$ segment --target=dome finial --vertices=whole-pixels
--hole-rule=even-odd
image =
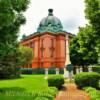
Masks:
[[[41,33],[44,32],[63,32],[63,27],[61,23],[61,22],[57,17],[53,16],[53,9],[48,9],[48,16],[43,18],[41,21],[37,30],[37,32]]]
[[[48,15],[53,15],[53,9],[48,9],[48,13],[49,11]]]

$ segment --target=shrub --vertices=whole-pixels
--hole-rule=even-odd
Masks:
[[[55,97],[58,92],[58,89],[55,87],[49,87],[47,93],[50,94]]]
[[[85,87],[84,90],[89,93],[90,97],[91,100],[100,100],[100,91],[96,90],[95,88],[89,87]]]
[[[43,68],[21,68],[20,70],[22,74],[45,74],[45,69]]]
[[[54,100],[54,98],[56,95],[58,91],[57,88],[53,87],[49,87],[47,90],[39,91],[33,93],[34,97],[33,96],[34,99],[32,100]]]
[[[57,88],[53,87],[48,87],[50,88],[47,88],[43,90],[39,89],[40,90],[33,90],[32,92],[22,91],[24,90],[21,91],[20,89],[16,91],[15,89],[13,90],[8,89],[7,91],[6,89],[4,90],[4,88],[1,92],[0,90],[0,100],[7,100],[3,98],[6,98],[6,95],[8,100],[25,100],[23,99],[28,100],[54,100],[54,98],[56,95],[58,91]],[[9,93],[11,95],[8,96]],[[6,93],[5,91],[6,90]]]
[[[45,74],[45,69],[43,68],[37,68],[37,74]]]
[[[45,68],[21,68],[20,71],[22,74],[45,74]],[[49,67],[48,73],[51,74],[56,74],[56,68],[52,67],[50,69]],[[63,74],[64,72],[63,68],[59,68],[59,74]]]
[[[100,74],[100,66],[95,66],[97,67],[92,67],[92,69],[95,73],[96,72]]]
[[[56,68],[55,67],[51,67],[50,69],[49,67],[48,73],[51,74],[55,74],[56,72]]]
[[[55,75],[48,78],[48,86],[53,86],[59,89],[61,88],[64,83],[64,79],[63,76],[59,75]]]
[[[63,68],[59,68],[59,74],[64,74],[64,69]]]
[[[34,99],[32,100],[55,100],[53,99],[54,97],[53,96],[47,93],[41,93],[43,92],[39,93],[37,96],[36,94],[34,98],[33,96]]]
[[[75,78],[75,82],[78,87],[81,88],[88,86],[94,87],[98,88],[99,87],[99,83],[100,75],[98,73],[92,72],[81,72],[83,73],[76,74],[74,78]]]
[[[48,98],[44,97],[37,97],[33,100],[50,100]]]
[[[50,69],[49,67],[48,73],[51,74],[56,74],[56,67],[51,67]],[[64,72],[63,68],[59,68],[59,74],[64,74]]]
[[[31,68],[21,68],[20,70],[22,74],[32,74],[33,73],[33,69]]]

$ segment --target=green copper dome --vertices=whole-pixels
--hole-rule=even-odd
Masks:
[[[61,22],[57,17],[53,16],[53,9],[49,9],[48,12],[49,12],[47,17],[43,18],[41,21],[37,30],[37,32],[41,32],[39,33],[44,32],[62,32],[63,31],[63,27],[61,23]]]

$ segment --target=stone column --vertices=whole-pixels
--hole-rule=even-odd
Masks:
[[[59,72],[59,68],[56,68],[56,73],[58,76]]]
[[[73,72],[72,70],[70,73],[69,71],[69,81],[72,82]]]
[[[73,77],[73,69],[71,72],[71,73]]]
[[[80,67],[80,72],[82,72],[82,67]]]
[[[63,76],[64,78],[68,78],[69,74],[69,72],[65,69],[67,68],[64,68],[64,72]]]
[[[69,38],[67,34],[66,36],[66,51],[65,49],[66,53],[65,66],[66,68],[66,65],[71,64],[70,60],[69,49]],[[66,69],[65,67],[64,69],[64,77],[67,78],[68,78],[69,74],[69,73]]]
[[[88,66],[88,71],[91,72],[92,72],[92,66]]]
[[[69,49],[69,38],[67,34],[66,36],[66,58],[65,65],[71,64],[70,60]]]
[[[48,68],[45,68],[45,79],[48,79]]]
[[[78,74],[80,72],[78,67],[76,67],[76,74]]]

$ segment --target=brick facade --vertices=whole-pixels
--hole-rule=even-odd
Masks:
[[[32,64],[31,64],[25,67],[32,68],[38,68],[42,67],[46,68],[55,67],[61,68],[65,66],[66,54],[66,34],[69,38],[69,33],[64,32],[58,33],[45,32],[43,33],[36,33],[21,41],[21,44],[25,46],[27,46],[31,48],[32,48],[34,56],[33,61],[32,59]]]

